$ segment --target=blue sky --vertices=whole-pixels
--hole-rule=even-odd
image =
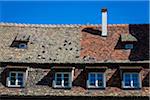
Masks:
[[[138,1],[110,1],[107,0],[103,1],[88,1],[84,0],[80,1],[81,0],[73,1],[65,1],[61,0],[53,1],[38,1],[32,0],[34,1],[0,1],[0,22],[10,22],[21,23],[42,24],[88,24],[101,24],[101,8],[106,7],[108,10],[108,23],[111,24],[130,24],[149,23],[149,4],[148,0]]]

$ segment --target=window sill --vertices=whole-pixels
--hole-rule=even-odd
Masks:
[[[20,86],[19,86],[10,85],[6,87],[10,88],[25,88],[25,86]]]
[[[104,90],[106,88],[104,87],[87,87],[87,89],[100,89]]]
[[[73,87],[53,87],[53,89],[71,89]]]
[[[140,90],[142,88],[140,87],[136,88],[132,87],[122,87],[123,90]]]

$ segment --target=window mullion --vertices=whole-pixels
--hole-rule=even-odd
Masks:
[[[61,74],[62,82],[62,87],[64,87],[64,74]]]
[[[131,87],[135,87],[133,85],[133,74],[130,74],[131,86]]]
[[[15,84],[18,85],[18,73],[16,73],[16,77]]]
[[[95,80],[96,78],[95,82],[95,86],[98,87],[98,76],[97,78],[98,74],[95,74]]]

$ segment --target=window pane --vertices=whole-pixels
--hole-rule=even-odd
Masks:
[[[125,47],[127,49],[133,49],[133,44],[126,44]]]
[[[18,73],[18,77],[23,77],[23,73]]]
[[[18,85],[23,85],[23,78],[18,78]]]
[[[56,85],[61,85],[62,78],[61,77],[57,77],[56,80]]]
[[[125,86],[131,86],[131,79],[130,74],[125,74]]]
[[[100,79],[102,79],[103,75],[104,74],[97,74],[97,78]]]
[[[139,75],[137,74],[132,74],[132,78],[134,79],[138,79],[139,77]]]
[[[96,79],[96,75],[94,74],[90,74],[89,79],[89,84],[93,86],[95,86]]]
[[[65,75],[63,76],[68,78],[69,76],[69,74],[63,74]]]
[[[10,80],[10,85],[15,85],[16,83],[16,73],[11,73]]]
[[[16,85],[16,80],[10,80],[10,85]]]
[[[103,81],[99,81],[98,79],[98,86],[103,86]]]
[[[103,86],[103,74],[97,74],[98,86]]]
[[[18,82],[17,84],[21,86],[23,85],[23,73],[18,73],[18,74],[17,78]]]
[[[90,77],[95,77],[95,74],[90,74]]]
[[[64,78],[64,86],[69,86],[69,78]]]
[[[18,85],[23,86],[23,81],[19,81],[18,84]]]
[[[56,77],[60,77],[61,79],[62,75],[63,74],[56,74]]]
[[[139,75],[137,74],[132,74],[132,79],[134,88],[135,87],[139,87]]]
[[[16,77],[16,73],[11,73],[11,77]]]

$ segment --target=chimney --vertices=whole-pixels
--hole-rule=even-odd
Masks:
[[[102,11],[102,36],[107,36],[107,9],[106,8],[102,8],[101,13]]]

